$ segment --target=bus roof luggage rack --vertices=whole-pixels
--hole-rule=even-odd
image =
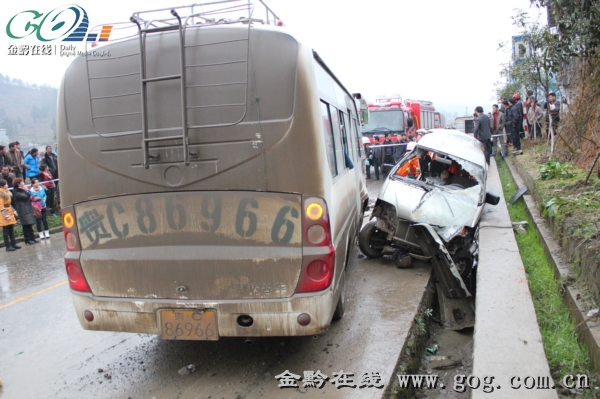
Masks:
[[[131,16],[130,21],[137,25],[140,49],[139,53],[140,59],[141,104],[143,167],[148,169],[150,164],[149,143],[159,141],[182,140],[185,165],[190,164],[187,112],[186,59],[185,46],[185,32],[187,27],[199,27],[215,25],[242,23],[247,24],[249,29],[252,23],[257,22],[265,24],[263,20],[251,18],[255,7],[249,0],[223,0],[203,3],[196,3],[189,6],[184,6],[136,12]],[[182,117],[181,127],[181,135],[172,135],[164,137],[149,137],[148,120],[148,103],[147,84],[176,79],[180,80]],[[148,77],[146,73],[146,41],[147,35],[178,30],[179,34],[180,74],[152,77]],[[282,21],[277,16],[262,0],[258,0],[266,11],[266,24],[272,23],[283,27]],[[171,17],[163,18],[152,18],[155,16],[166,11],[170,11]],[[224,17],[224,15],[237,14],[241,13],[245,14],[236,19]],[[181,11],[188,11],[187,15],[180,16]],[[206,11],[208,6],[214,7]],[[224,6],[220,8],[213,8],[216,6]],[[197,8],[202,10],[196,13]]]

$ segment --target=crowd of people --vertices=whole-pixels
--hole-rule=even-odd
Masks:
[[[40,240],[50,239],[49,228],[47,219],[49,211],[53,213],[55,193],[58,182],[58,159],[51,146],[47,146],[43,155],[40,154],[37,148],[33,148],[26,154],[22,153],[20,143],[16,141],[9,144],[8,151],[5,146],[0,145],[0,214],[0,225],[3,229],[6,251],[13,251],[22,248],[16,244],[14,229],[18,220],[23,229],[24,241],[26,245],[30,245],[41,242],[36,238],[33,228],[35,223]]]
[[[540,106],[536,98],[532,96],[528,97],[524,106],[518,93],[508,100],[503,98],[500,100],[501,108],[496,103],[492,107],[493,111],[487,115],[483,114],[483,108],[479,106],[475,109],[474,118],[474,137],[480,140],[486,149],[486,160],[489,165],[489,157],[496,156],[498,149],[498,143],[500,143],[500,153],[503,158],[507,155],[507,147],[513,146],[512,155],[522,155],[521,142],[522,138],[534,139],[546,137],[552,125],[553,132],[557,132],[560,112],[560,103],[556,98],[556,93],[550,93],[544,107]],[[542,131],[542,125],[546,121],[546,132]],[[525,131],[524,124],[525,116],[527,121],[527,131]]]

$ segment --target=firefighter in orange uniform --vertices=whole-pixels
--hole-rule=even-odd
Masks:
[[[419,157],[414,157],[399,168],[396,173],[397,176],[414,178],[420,173],[419,164]]]

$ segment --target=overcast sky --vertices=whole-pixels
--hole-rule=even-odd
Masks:
[[[510,42],[511,36],[517,33],[510,20],[519,8],[538,16],[538,10],[529,8],[530,0],[505,0],[496,2],[476,0],[384,0],[358,1],[330,0],[265,0],[291,31],[315,49],[344,84],[350,92],[361,92],[370,101],[377,95],[398,93],[405,99],[432,100],[437,109],[447,112],[471,113],[475,106],[481,105],[488,111],[495,99],[495,83],[501,79],[499,75],[502,63],[507,61],[508,52],[498,50],[498,42]],[[57,87],[72,58],[56,56],[8,56],[8,46],[15,44],[41,44],[34,36],[18,40],[9,38],[6,33],[7,22],[17,13],[28,10],[46,13],[65,4],[76,4],[86,10],[91,26],[107,23],[127,21],[133,12],[143,10],[185,4],[181,2],[149,0],[121,2],[117,8],[105,2],[82,0],[72,3],[55,0],[31,0],[23,2],[3,2],[3,11],[0,20],[0,73],[31,83],[46,84]],[[83,50],[83,44],[77,44],[79,50]],[[47,44],[66,44],[54,41]]]

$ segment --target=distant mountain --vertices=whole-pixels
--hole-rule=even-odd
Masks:
[[[28,141],[51,146],[56,140],[56,114],[58,89],[47,86],[38,86],[34,84],[29,84],[19,79],[13,79],[0,73],[0,129],[6,129],[9,141],[20,141],[23,146],[27,146]],[[5,145],[8,143],[0,143]]]

